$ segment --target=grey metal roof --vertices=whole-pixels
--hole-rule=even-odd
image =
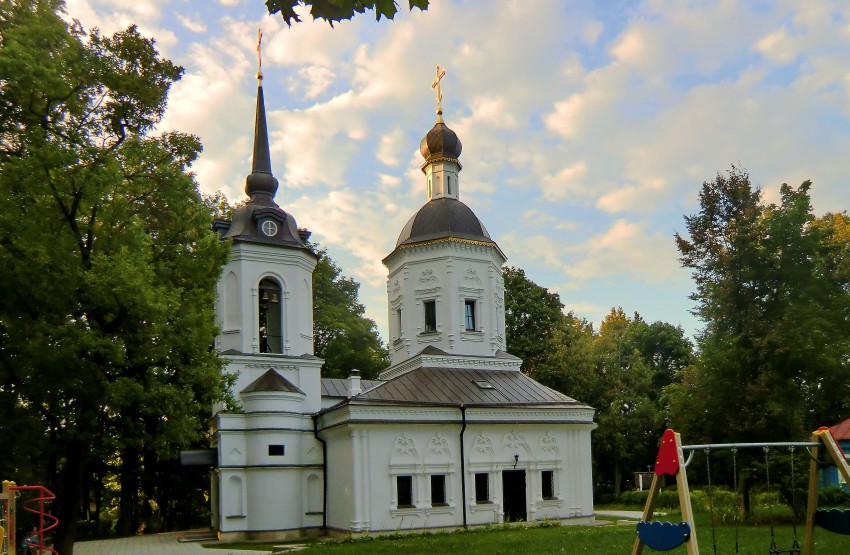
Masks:
[[[446,157],[456,159],[460,156],[462,150],[462,146],[461,142],[454,131],[447,127],[443,121],[438,121],[420,142],[420,154],[427,160],[442,157]]]
[[[304,394],[301,390],[274,370],[270,369],[246,387],[241,393],[247,393],[269,391],[290,392]]]
[[[446,197],[431,200],[419,209],[410,219],[402,230],[396,243],[396,247],[406,244],[410,244],[447,237],[452,237],[487,242],[495,244],[484,226],[470,208],[462,202],[456,199]]]
[[[352,403],[363,403],[378,402],[412,404],[485,405],[528,405],[551,404],[585,406],[579,402],[539,383],[518,371],[480,370],[453,368],[418,368],[381,384],[351,399]],[[493,388],[483,388],[476,384],[476,380],[487,382]]]
[[[321,378],[322,397],[348,397],[348,379],[330,378]],[[361,380],[361,389],[365,391],[383,383],[381,380]]]

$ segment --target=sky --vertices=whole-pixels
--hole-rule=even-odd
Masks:
[[[700,185],[735,165],[745,168],[768,202],[777,202],[780,185],[810,181],[815,214],[850,209],[850,4],[844,0],[593,1],[535,0],[432,0],[428,11],[401,9],[394,20],[376,22],[372,11],[333,26],[305,15],[289,29],[280,16],[268,16],[263,0],[66,0],[68,15],[108,34],[135,23],[144,35],[154,38],[161,53],[186,69],[183,79],[172,88],[168,109],[159,128],[199,135],[205,150],[193,168],[203,193],[223,192],[232,203],[245,199],[244,180],[250,169],[257,68],[257,28],[263,29],[263,71],[273,170],[281,185],[275,199],[361,285],[360,300],[387,338],[386,269],[380,261],[392,251],[401,228],[426,200],[418,143],[435,122],[435,94],[431,87],[437,63],[447,70],[442,83],[444,119],[463,141],[459,196],[474,211],[514,266],[523,268],[530,279],[559,294],[567,310],[598,324],[613,307],[683,327],[689,337],[703,328],[693,310],[691,272],[680,267],[673,234],[688,234],[683,216],[697,213]]]

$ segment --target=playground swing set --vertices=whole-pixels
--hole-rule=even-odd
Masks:
[[[699,555],[699,550],[686,470],[696,451],[705,451],[708,476],[708,494],[709,508],[712,513],[712,545],[716,554],[717,546],[714,527],[710,453],[718,448],[731,450],[733,457],[734,490],[737,491],[737,453],[739,449],[760,448],[764,451],[767,488],[770,494],[770,450],[774,448],[789,448],[791,455],[791,479],[794,484],[794,452],[797,447],[807,448],[811,454],[804,542],[802,549],[802,555],[814,555],[815,525],[837,534],[850,535],[850,509],[818,509],[819,467],[833,463],[846,481],[850,484],[850,465],[828,428],[823,427],[813,433],[811,442],[785,442],[689,445],[682,445],[680,434],[670,429],[663,434],[655,465],[654,474],[641,520],[636,527],[636,536],[632,555],[641,555],[645,546],[657,551],[666,551],[674,549],[684,544],[688,555]],[[651,520],[665,475],[675,476],[677,485],[682,521],[677,523]],[[801,550],[797,537],[796,522],[793,527],[793,542],[791,548],[781,549],[776,544],[771,508],[770,519],[770,555],[789,554],[800,554]],[[737,519],[735,523],[735,554],[739,553]],[[818,457],[823,450],[830,457],[824,461]],[[796,503],[792,487],[792,506]],[[690,451],[689,457],[685,460],[684,451]]]
[[[18,544],[16,540],[17,512],[17,498],[19,494],[29,493],[34,495],[23,501],[20,506],[26,511],[38,516],[38,527],[21,541],[20,548],[28,553],[36,553],[41,555],[45,553],[58,554],[56,550],[46,545],[45,540],[45,533],[53,529],[58,523],[58,518],[45,511],[45,503],[55,499],[55,495],[43,486],[19,486],[9,481],[3,481],[0,491],[0,543],[0,555],[15,555]]]

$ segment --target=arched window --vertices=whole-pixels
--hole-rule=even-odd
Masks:
[[[261,353],[282,353],[283,335],[282,331],[281,290],[280,285],[272,279],[266,278],[259,283],[259,340]]]

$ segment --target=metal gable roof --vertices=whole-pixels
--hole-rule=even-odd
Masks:
[[[321,378],[322,397],[348,397],[348,379],[344,378]],[[361,380],[361,389],[365,391],[383,383],[381,380]]]
[[[550,404],[584,406],[576,400],[551,389],[516,371],[481,370],[454,368],[418,368],[383,383],[351,399],[351,402],[361,403],[378,402],[418,404],[482,405],[552,405]],[[485,382],[492,387],[480,387],[475,381]]]

